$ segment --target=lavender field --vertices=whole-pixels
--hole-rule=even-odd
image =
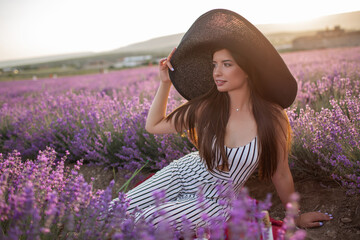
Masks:
[[[100,74],[48,79],[8,82],[0,82],[0,152],[7,153],[17,149],[24,158],[35,159],[39,150],[43,150],[48,146],[54,149],[60,158],[69,150],[68,162],[82,159],[86,162],[134,171],[149,160],[148,167],[155,170],[162,168],[171,161],[191,151],[193,147],[185,136],[175,135],[157,136],[147,133],[144,128],[146,115],[158,85],[157,67],[147,67]],[[314,174],[321,172],[338,180],[352,192],[360,193],[360,138],[359,134],[360,122],[360,47],[289,53],[281,55],[298,81],[299,90],[296,101],[287,111],[289,115],[294,134],[291,158],[293,168],[301,168]],[[169,111],[180,105],[184,100],[173,90],[170,97]]]
[[[76,170],[64,170],[64,162],[76,162],[82,159],[78,164],[94,164],[122,170],[134,171],[147,163],[146,167],[150,170],[158,170],[181,156],[195,150],[184,134],[176,134],[159,136],[147,133],[144,128],[146,116],[159,82],[157,67],[144,67],[100,74],[66,77],[54,79],[29,80],[12,82],[0,82],[0,197],[0,212],[2,225],[9,239],[17,239],[23,223],[26,230],[44,239],[50,233],[57,236],[70,232],[80,232],[82,237],[91,236],[113,236],[113,239],[126,239],[123,235],[116,237],[102,229],[107,229],[114,224],[118,227],[129,229],[128,233],[135,234],[134,222],[124,220],[126,204],[119,205],[119,216],[109,218],[109,222],[101,223],[98,228],[88,229],[84,226],[96,226],[94,222],[82,222],[81,217],[99,214],[107,206],[109,199],[109,189],[103,192],[92,193],[91,184],[86,183]],[[281,55],[297,80],[299,89],[296,101],[287,110],[293,131],[293,141],[290,159],[291,167],[311,175],[331,177],[347,189],[347,194],[360,194],[360,47],[285,53]],[[170,96],[168,112],[185,102],[173,88]],[[27,224],[25,215],[32,216],[33,222]],[[63,230],[51,223],[63,223]],[[91,202],[95,207],[90,209],[83,209]],[[15,211],[16,206],[23,206],[21,213]],[[147,236],[154,236],[154,230],[149,231]],[[301,231],[293,236],[304,237]],[[35,159],[35,163],[24,159]],[[29,183],[26,179],[33,179],[33,183]],[[36,205],[35,211],[29,208]],[[148,237],[142,239],[161,239]],[[71,223],[68,227],[64,222]]]

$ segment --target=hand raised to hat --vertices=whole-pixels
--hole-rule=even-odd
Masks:
[[[168,56],[169,57],[163,58],[161,59],[159,63],[159,68],[160,78],[161,82],[166,83],[171,83],[168,70],[174,71],[174,70],[170,62],[171,58],[174,53],[176,49],[175,47]]]

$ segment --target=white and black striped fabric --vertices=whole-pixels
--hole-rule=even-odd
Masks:
[[[127,211],[132,211],[137,207],[143,211],[142,216],[156,224],[163,219],[165,219],[176,225],[179,230],[181,230],[182,216],[184,216],[196,226],[202,226],[206,224],[201,217],[202,213],[206,213],[210,216],[217,216],[221,215],[227,217],[227,207],[220,200],[230,185],[235,192],[239,192],[246,181],[258,165],[258,147],[256,136],[251,142],[244,146],[236,148],[231,148],[225,147],[229,162],[229,171],[221,171],[215,168],[213,172],[208,171],[205,164],[201,159],[198,152],[190,153],[179,159],[172,162],[153,176],[126,194],[130,201],[130,205]],[[156,208],[152,192],[161,189],[165,190],[167,202]],[[205,207],[200,207],[197,194],[200,188],[202,191]],[[162,218],[158,216],[154,216],[154,212],[160,211],[167,213]],[[219,184],[224,187],[219,188]]]

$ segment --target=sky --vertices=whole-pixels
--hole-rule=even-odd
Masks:
[[[183,0],[179,1],[141,0],[0,0],[0,61],[13,60],[61,54],[84,52],[98,52],[111,50],[134,43],[148,40],[154,38],[174,34],[186,32],[194,21],[202,14],[214,8],[224,8],[237,12],[254,24],[287,23],[307,20],[326,15],[360,10],[360,0],[226,0]]]

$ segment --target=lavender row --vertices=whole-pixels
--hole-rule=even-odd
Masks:
[[[56,152],[48,147],[45,151],[39,153],[35,161],[23,161],[19,152],[15,151],[6,156],[0,155],[0,238],[9,240],[26,238],[31,239],[157,239],[177,239],[181,236],[185,239],[192,239],[195,233],[199,238],[208,237],[213,240],[225,238],[225,228],[230,229],[229,239],[238,239],[240,235],[242,239],[260,239],[263,227],[262,218],[262,210],[270,208],[270,196],[266,201],[256,204],[255,200],[251,200],[244,190],[237,198],[232,192],[226,194],[230,197],[232,209],[230,213],[231,221],[226,222],[225,217],[216,217],[202,216],[207,224],[198,228],[193,233],[194,225],[184,217],[181,222],[182,228],[181,232],[173,227],[172,223],[164,221],[155,227],[150,221],[141,220],[135,221],[135,212],[127,213],[128,201],[125,194],[120,192],[117,197],[121,200],[110,206],[114,182],[111,182],[106,190],[93,190],[92,182],[87,183],[78,171],[83,162],[78,161],[73,170],[64,166],[66,156],[56,162]],[[297,211],[297,203],[298,199],[294,198],[293,202],[289,204],[285,223],[278,235],[287,239],[305,239],[305,230],[296,231],[294,224],[294,215]],[[158,205],[165,202],[164,192],[159,191],[152,193]],[[199,195],[199,207],[203,206],[201,195]],[[161,217],[166,213],[157,212]]]
[[[44,149],[48,146],[55,148],[63,157],[68,149],[71,153],[70,161],[81,158],[92,163],[105,165],[111,167],[123,167],[129,170],[134,170],[149,160],[152,167],[158,169],[164,167],[170,159],[177,158],[192,150],[192,146],[185,136],[173,135],[156,136],[148,133],[144,130],[145,121],[150,104],[147,98],[141,99],[137,97],[121,99],[115,90],[111,97],[105,94],[94,94],[87,91],[83,91],[76,94],[71,92],[53,97],[46,92],[41,95],[38,102],[34,101],[31,109],[24,109],[18,115],[16,121],[13,117],[17,114],[12,112],[15,108],[9,108],[5,103],[1,111],[7,119],[2,120],[1,128],[4,133],[2,137],[2,149],[5,153],[17,148],[26,158],[34,158],[39,150]],[[169,104],[171,108],[176,102],[171,100]]]
[[[28,88],[24,87],[18,90],[11,85],[7,86],[9,91],[2,88],[10,100],[3,103],[0,112],[0,127],[1,135],[0,144],[1,152],[9,152],[16,148],[25,158],[34,158],[39,150],[43,149],[47,146],[54,147],[62,157],[68,149],[71,153],[70,162],[80,158],[92,163],[104,165],[111,167],[122,167],[130,170],[134,170],[149,160],[152,168],[159,169],[167,165],[170,159],[177,158],[190,151],[194,148],[185,137],[177,135],[155,136],[146,132],[144,128],[147,112],[150,106],[150,100],[157,86],[156,71],[152,68],[141,69],[115,72],[107,76],[108,80],[101,80],[99,75],[89,77],[88,81],[82,76],[63,79],[56,82],[50,80],[50,82],[43,81],[42,85],[47,84],[47,91],[36,88],[31,89],[31,81],[23,82],[23,86],[30,83],[27,98],[23,92]],[[169,108],[173,109],[175,105],[180,103],[174,92],[173,97],[169,104]],[[62,89],[58,90],[58,83],[62,81],[71,89],[64,93]],[[90,83],[91,88],[83,89],[85,85]],[[94,84],[96,79],[103,83]],[[71,82],[77,83],[71,86]],[[106,88],[101,87],[106,84]]]
[[[311,174],[319,173],[324,173],[336,180],[342,183],[343,186],[347,187],[350,194],[360,193],[360,94],[356,95],[352,95],[350,89],[342,100],[329,100],[331,108],[324,108],[317,112],[308,106],[297,114],[295,108],[289,109],[288,113],[293,131],[293,135],[292,156],[290,157],[295,167],[307,171]]]

